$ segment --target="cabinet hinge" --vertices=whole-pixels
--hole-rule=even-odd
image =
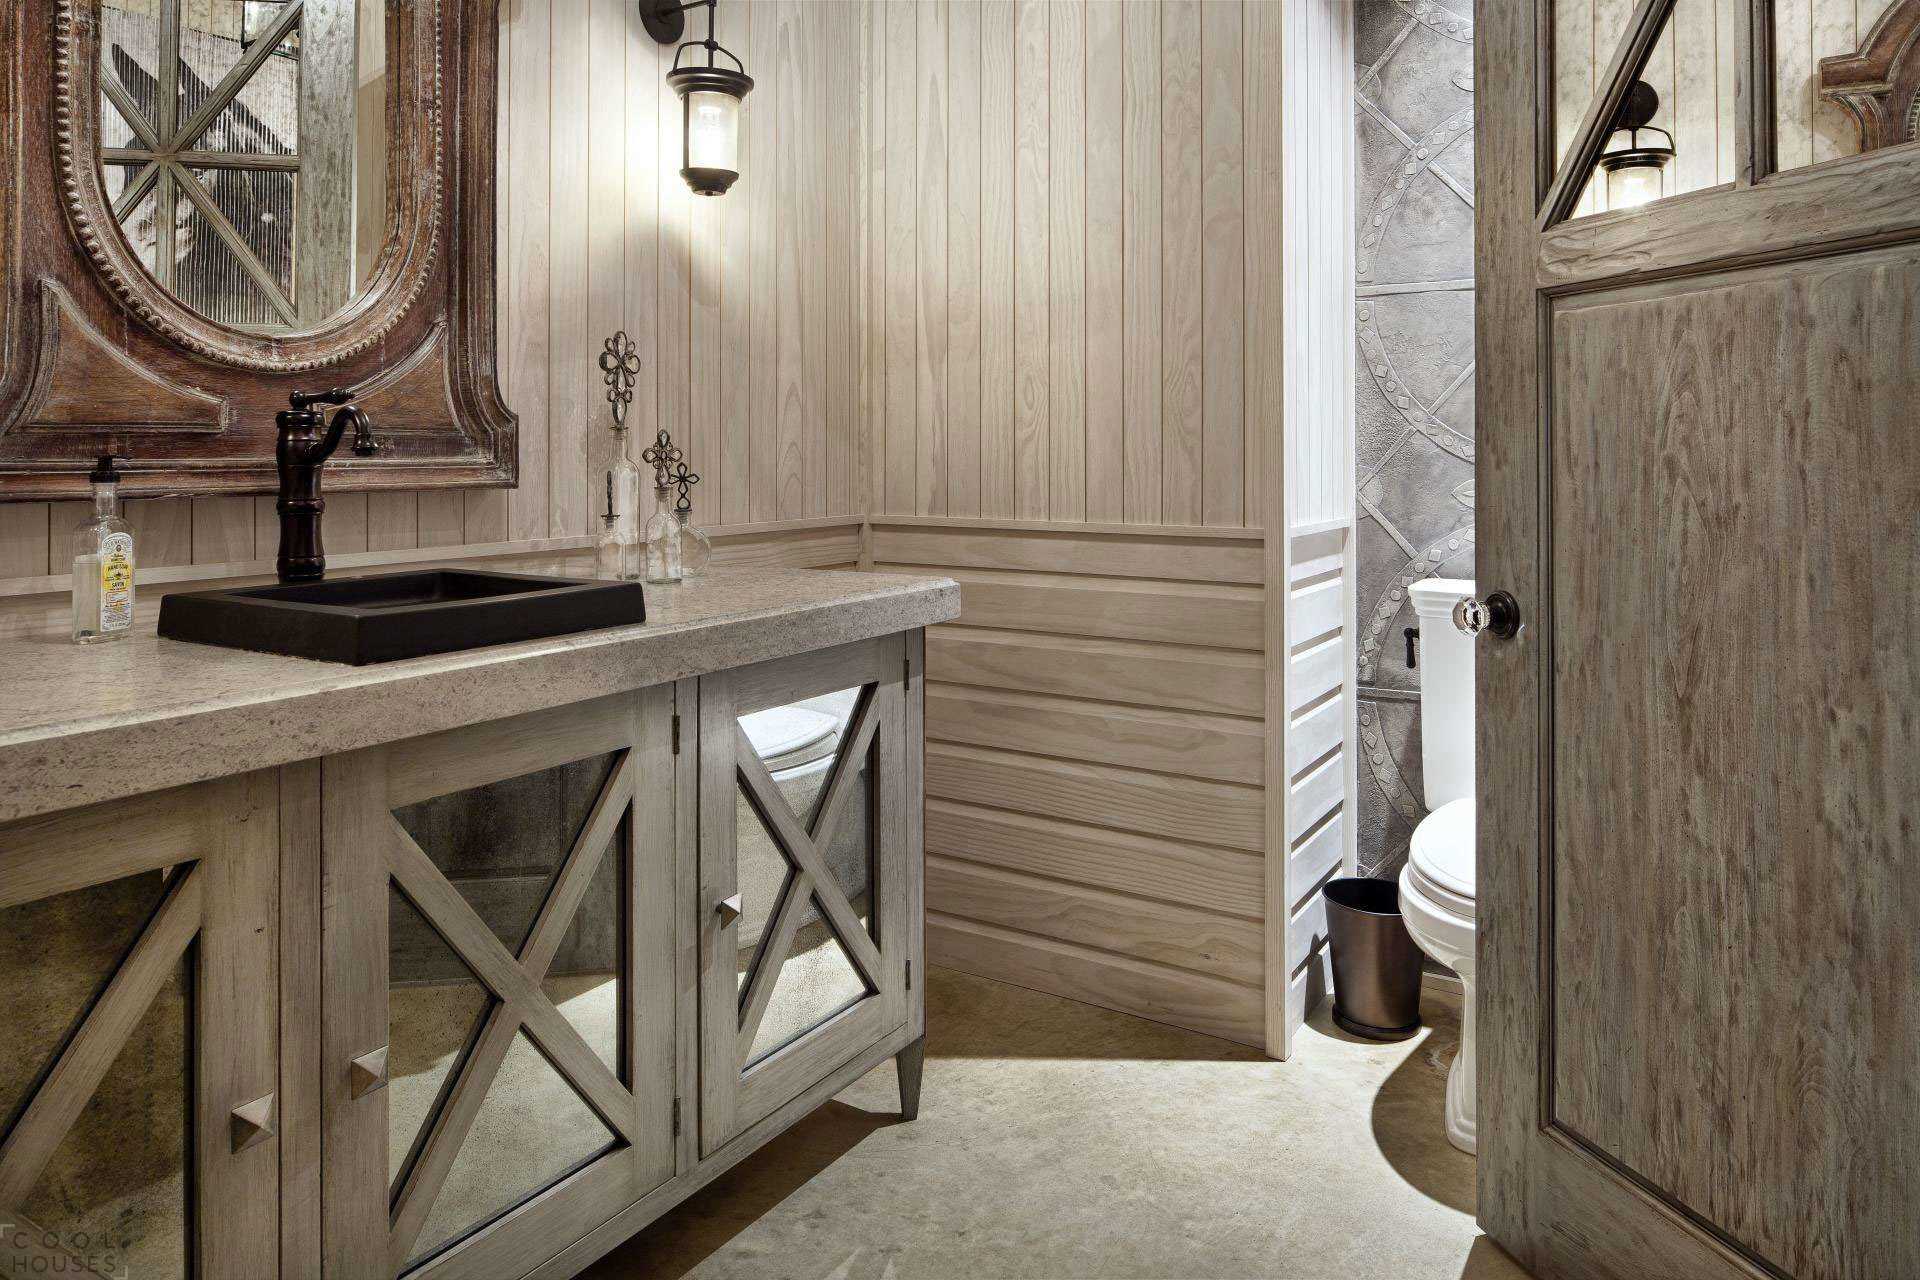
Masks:
[[[672,1135],[676,1137],[680,1136],[682,1129],[682,1101],[679,1097],[675,1097],[672,1106]]]
[[[681,717],[677,713],[672,717],[671,734],[671,743],[672,753],[676,755],[680,754],[681,746]]]

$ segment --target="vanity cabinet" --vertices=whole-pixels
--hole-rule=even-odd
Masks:
[[[167,1280],[571,1277],[890,1057],[898,1064],[903,1116],[915,1114],[924,1027],[921,864],[924,631],[958,612],[954,583],[866,573],[730,570],[654,595],[646,626],[351,669],[133,635],[106,656],[69,645],[0,644],[12,696],[0,710],[0,1274],[122,1274]]]
[[[278,775],[270,769],[34,818],[0,827],[0,1173],[0,1272],[24,1275],[93,1273],[165,1280],[188,1275],[226,1280],[273,1275],[279,1267],[280,1083],[278,970]]]
[[[907,644],[896,635],[705,677],[700,686],[699,828],[700,926],[700,1151],[708,1156],[790,1101],[825,1074],[908,1023],[914,924],[919,918],[920,877],[912,842],[906,736]]]
[[[408,1274],[515,1276],[675,1174],[675,689],[662,686],[330,757],[321,766],[326,896],[322,919],[324,1240],[328,1274],[368,1277]]]
[[[897,634],[327,757],[319,767],[322,884],[318,1088],[321,1123],[322,1247],[327,1273],[359,1277],[564,1275],[641,1226],[845,1083],[846,1072],[906,1049],[905,1109],[917,1100],[919,1022],[910,991],[919,907],[917,752],[908,744],[918,646]]]

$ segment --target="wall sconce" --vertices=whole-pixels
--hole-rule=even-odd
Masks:
[[[1636,81],[1619,109],[1612,132],[1598,162],[1607,175],[1608,209],[1633,208],[1665,196],[1665,173],[1676,154],[1671,133],[1648,124],[1660,105],[1656,90],[1644,81]]]
[[[687,41],[676,50],[673,68],[665,79],[683,103],[683,163],[680,172],[695,195],[720,196],[738,179],[739,120],[742,101],[755,84],[736,55],[714,40],[716,0],[638,0],[643,24],[659,44],[673,44],[683,36],[686,9],[707,9],[707,38]],[[682,67],[679,62],[688,49],[705,48],[707,65]],[[734,61],[734,70],[716,65],[716,54]]]

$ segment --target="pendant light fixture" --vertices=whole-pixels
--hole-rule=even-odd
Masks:
[[[683,145],[681,174],[694,194],[719,197],[737,181],[741,102],[755,84],[736,55],[717,43],[714,34],[717,0],[638,0],[643,24],[659,44],[672,44],[682,39],[687,9],[707,9],[707,38],[679,44],[667,82],[683,102]],[[681,65],[682,58],[691,50],[705,49],[706,65]],[[733,69],[718,65],[718,55],[733,61]]]
[[[1613,130],[1598,160],[1607,177],[1607,208],[1620,209],[1642,205],[1668,194],[1665,188],[1666,173],[1676,154],[1671,133],[1648,123],[1659,108],[1659,94],[1645,81],[1636,81],[1617,113]]]

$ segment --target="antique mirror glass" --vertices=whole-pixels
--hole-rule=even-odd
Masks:
[[[256,334],[283,334],[319,329],[365,289],[387,236],[386,0],[101,0],[99,56],[101,174],[115,220],[143,266],[173,297],[208,320]]]

